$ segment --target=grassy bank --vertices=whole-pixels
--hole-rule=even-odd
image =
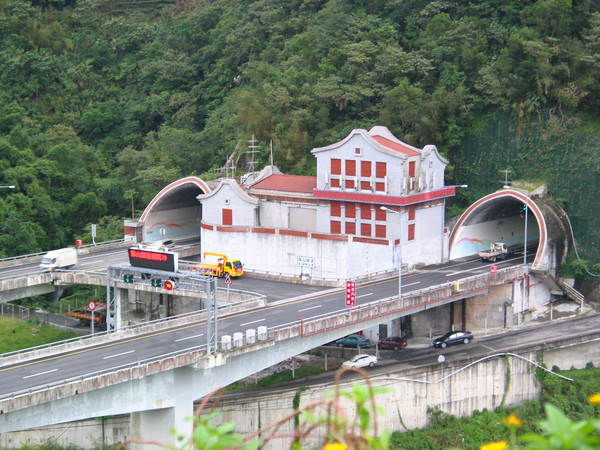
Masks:
[[[0,316],[0,336],[3,336],[0,340],[0,354],[32,347],[71,338],[79,336],[71,332],[63,331],[46,324],[38,323],[34,321],[25,321],[13,318]]]

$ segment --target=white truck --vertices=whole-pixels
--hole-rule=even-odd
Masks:
[[[74,248],[64,248],[51,251],[42,257],[40,264],[40,268],[50,270],[64,268],[69,268],[77,264],[78,260],[77,250]]]
[[[482,261],[489,261],[494,262],[498,259],[505,259],[508,253],[508,248],[506,244],[502,242],[495,242],[490,244],[490,249],[481,251],[478,254]]]

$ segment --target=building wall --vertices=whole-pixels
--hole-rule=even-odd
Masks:
[[[357,161],[357,171],[360,166],[360,161],[373,161],[373,167],[376,161],[385,162],[387,166],[387,188],[388,195],[400,195],[404,177],[404,160],[400,158],[389,155],[373,148],[369,142],[360,134],[355,134],[348,141],[336,148],[329,150],[315,153],[317,160],[317,189],[322,190],[328,190],[331,186],[331,159],[341,159],[342,163],[346,160],[353,160]],[[362,153],[360,156],[355,155],[355,148],[360,148]],[[364,192],[359,185],[358,192]],[[364,191],[371,193],[370,189]]]
[[[431,149],[431,150],[424,158],[420,166],[420,171],[421,183],[429,190],[442,188],[444,185],[444,177],[446,164],[439,158],[434,146],[426,146],[423,150]]]
[[[249,202],[239,195],[237,190],[227,183],[222,183],[218,189],[212,195],[202,199],[202,220],[219,225],[223,223],[223,210],[228,209],[232,211],[233,226],[254,226],[256,223],[256,205]]]
[[[259,223],[262,227],[285,228],[293,230],[312,231],[317,231],[317,212],[318,206],[311,204],[304,204],[289,202],[259,201]]]
[[[302,273],[321,278],[339,280],[358,277],[370,274],[397,269],[394,264],[394,248],[389,241],[381,239],[362,243],[360,238],[320,233],[313,233],[265,227],[246,228],[228,232],[221,226],[218,232],[214,226],[204,223],[201,230],[201,239],[203,243],[203,251],[218,251],[240,259],[249,270],[264,271],[291,276],[298,276]],[[315,268],[310,268],[298,266],[298,257],[314,258]]]
[[[261,202],[261,226],[254,229],[250,227],[231,231],[224,227],[218,228],[204,220],[201,233],[202,250],[230,254],[241,259],[248,269],[293,275],[309,272],[312,276],[331,279],[353,278],[375,273],[397,270],[399,257],[397,245],[402,220],[401,260],[403,268],[434,264],[442,261],[445,238],[443,227],[444,208],[442,203],[423,208],[415,208],[415,219],[410,221],[407,213],[400,215],[388,213],[388,225],[387,238],[368,237],[329,233],[329,219],[324,226],[324,219],[328,214],[324,206],[302,206],[301,210],[306,209],[305,225],[316,217],[316,223],[312,231],[309,226],[301,230],[289,225],[289,220],[285,219],[290,207],[298,211],[297,205],[283,203]],[[315,267],[307,271],[297,267],[297,256],[315,257]],[[408,241],[408,224],[415,224],[415,240]],[[271,224],[279,221],[286,223],[285,227],[276,227]],[[270,217],[274,219],[265,224],[263,217]],[[269,258],[264,258],[264,249],[268,249]],[[264,211],[272,211],[272,215],[264,214]],[[320,225],[327,228],[319,230]],[[298,231],[291,234],[286,231]],[[204,208],[211,208],[207,203]]]

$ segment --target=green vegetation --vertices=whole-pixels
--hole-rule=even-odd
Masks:
[[[261,141],[258,165],[269,162],[269,142],[273,142],[274,163],[286,173],[314,175],[315,161],[309,150],[345,137],[351,129],[383,124],[405,141],[416,146],[435,144],[450,161],[448,184],[470,184],[456,199],[458,207],[501,186],[499,170],[512,167],[511,179],[540,179],[547,182],[553,195],[562,198],[572,218],[582,256],[597,264],[600,231],[595,225],[599,186],[600,84],[600,7],[597,2],[577,0],[438,1],[418,0],[363,1],[353,0],[244,0],[182,1],[157,7],[158,2],[119,2],[79,0],[0,0],[0,185],[16,185],[16,190],[0,190],[0,258],[71,245],[76,237],[90,243],[89,224],[99,224],[97,242],[122,236],[122,219],[137,215],[161,188],[183,175],[212,176],[235,153],[240,171],[246,168],[243,154],[252,135]]]
[[[3,336],[0,340],[0,354],[32,347],[72,338],[79,336],[74,333],[60,330],[52,326],[32,321],[25,321],[13,318],[0,316],[0,336]]]

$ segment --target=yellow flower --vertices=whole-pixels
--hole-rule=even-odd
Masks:
[[[510,415],[502,420],[503,424],[508,427],[517,427],[517,428],[522,426],[522,421],[513,413],[510,414]]]
[[[500,441],[493,442],[486,444],[482,445],[479,450],[505,450],[508,448],[508,444],[506,441],[502,440]]]
[[[332,443],[328,443],[323,446],[322,450],[347,450],[347,446],[344,444],[339,442],[336,442]]]
[[[600,393],[596,393],[592,395],[591,394],[588,398],[588,401],[592,404],[596,405],[600,405]]]

